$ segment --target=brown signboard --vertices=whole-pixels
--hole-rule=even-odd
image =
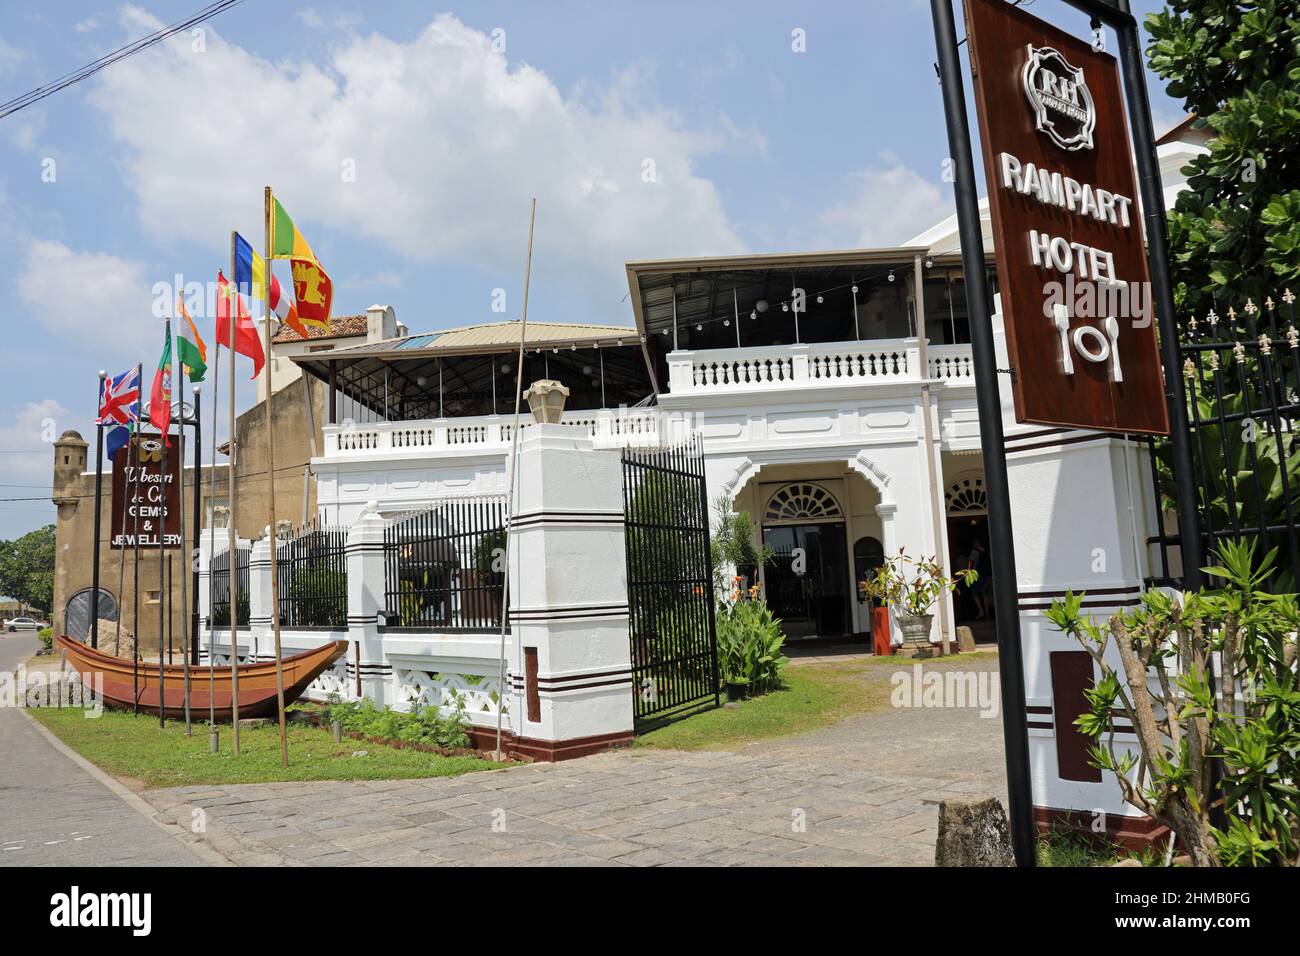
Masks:
[[[171,448],[165,447],[160,435],[141,434],[116,451],[112,472],[111,548],[133,548],[138,543],[142,549],[158,549],[160,529],[164,548],[173,549],[181,547],[180,476],[179,464],[182,460],[181,439],[173,435]]]
[[[1168,434],[1169,429],[1134,168],[1129,148],[1118,65],[1112,56],[1002,0],[964,0],[988,192],[1017,421],[1129,433]]]

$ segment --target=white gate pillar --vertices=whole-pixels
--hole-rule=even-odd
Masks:
[[[522,753],[543,760],[566,759],[629,743],[634,738],[621,461],[618,452],[596,451],[584,427],[538,423],[525,431],[519,446],[518,485],[509,538],[511,635],[509,657],[512,724],[520,730],[514,746]]]
[[[349,647],[346,668],[346,698],[369,697],[378,705],[400,707],[408,702],[394,700],[390,690],[391,669],[384,655],[379,627],[379,613],[385,603],[384,521],[378,512],[377,501],[367,501],[357,521],[349,527],[345,549],[347,584],[347,627]]]
[[[1124,437],[1107,433],[1015,423],[1009,380],[1000,375],[1001,396],[1016,559],[1019,621],[1024,660],[1034,813],[1040,828],[1063,821],[1093,829],[1103,825],[1112,839],[1132,845],[1147,842],[1158,828],[1152,821],[1124,802],[1112,774],[1087,766],[1088,740],[1072,724],[1087,707],[1082,693],[1096,669],[1080,645],[1048,622],[1045,611],[1068,591],[1086,593],[1083,611],[1103,621],[1115,612],[1138,603],[1146,570],[1145,536],[1156,520],[1145,447]],[[1010,367],[1000,312],[992,317],[998,368]]]
[[[273,606],[271,580],[271,564],[272,558],[269,535],[265,533],[253,544],[249,559],[249,600],[250,662],[259,661],[268,656],[273,659],[273,637],[272,622]]]

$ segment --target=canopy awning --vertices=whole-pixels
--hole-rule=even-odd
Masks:
[[[419,334],[333,350],[291,356],[304,372],[334,385],[341,394],[389,421],[500,414],[512,411],[521,324],[514,320]],[[633,328],[530,321],[525,331],[524,387],[541,378],[557,379],[571,390],[566,408],[575,410],[643,404],[656,393],[640,335]]]

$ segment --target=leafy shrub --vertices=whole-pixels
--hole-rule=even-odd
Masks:
[[[364,736],[395,740],[417,742],[446,749],[462,749],[471,746],[462,703],[458,698],[452,716],[444,716],[438,707],[425,705],[421,697],[410,712],[396,711],[387,707],[379,708],[368,697],[358,701],[343,701],[333,698],[326,709],[326,721],[339,721],[344,731],[358,733]]]
[[[753,693],[763,693],[779,686],[781,670],[789,660],[780,652],[785,638],[779,622],[762,600],[746,600],[724,605],[718,609],[716,621],[720,672],[724,683],[744,685]]]
[[[53,637],[52,628],[46,627],[38,630],[37,635],[42,644],[43,653],[51,653],[53,646]]]
[[[1097,662],[1101,676],[1086,694],[1089,710],[1075,722],[1094,741],[1092,764],[1115,775],[1125,801],[1172,829],[1195,865],[1300,865],[1300,685],[1295,669],[1300,612],[1295,594],[1272,595],[1260,589],[1272,574],[1275,548],[1256,566],[1254,544],[1227,543],[1218,548],[1222,565],[1204,569],[1226,583],[1223,588],[1183,594],[1180,602],[1160,590],[1147,591],[1138,607],[1112,616],[1104,626],[1080,614],[1083,595],[1068,594],[1049,609],[1048,616],[1059,629],[1075,637]],[[1137,738],[1136,750],[1115,745],[1116,717],[1126,718]],[[1219,679],[1212,683],[1211,660],[1219,658]],[[1217,809],[1227,817],[1226,827],[1216,825]],[[1215,761],[1221,761],[1222,777],[1216,780]]]

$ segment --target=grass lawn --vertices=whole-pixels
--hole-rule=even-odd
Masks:
[[[635,746],[685,750],[728,750],[761,739],[793,735],[823,727],[855,715],[887,709],[892,689],[889,676],[899,669],[910,670],[914,661],[901,657],[867,657],[838,661],[787,665],[784,672],[785,688],[742,702],[737,706],[702,711],[637,737]],[[996,656],[986,651],[929,660],[924,665],[942,668]]]
[[[1098,867],[1110,866],[1132,854],[1122,848],[1099,840],[1089,839],[1067,832],[1053,832],[1040,837],[1038,845],[1038,866],[1059,868]]]
[[[293,723],[288,726],[289,768],[280,767],[278,728],[275,724],[240,730],[240,757],[231,754],[231,726],[221,725],[221,753],[210,755],[208,724],[194,722],[192,737],[185,737],[183,722],[170,721],[160,730],[156,717],[109,711],[88,720],[80,710],[35,708],[26,711],[74,750],[110,774],[135,780],[148,787],[319,780],[372,780],[449,776],[498,766],[473,756],[450,757],[348,739],[337,745],[328,730]]]

